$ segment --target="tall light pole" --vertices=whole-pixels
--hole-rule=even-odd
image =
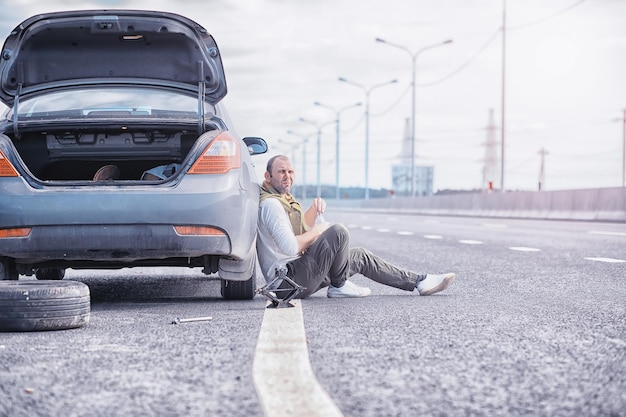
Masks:
[[[505,193],[505,184],[504,180],[505,172],[505,154],[506,114],[505,103],[506,105],[506,0],[503,0],[502,25],[502,44],[501,67],[501,165],[500,192]]]
[[[336,152],[335,175],[336,195],[336,199],[339,200],[340,198],[339,174],[340,170],[340,116],[342,112],[349,109],[363,105],[360,102],[344,107],[340,109],[336,109],[332,107],[319,102],[314,102],[315,105],[329,109],[336,113]]]
[[[299,120],[304,123],[311,124],[315,126],[317,130],[317,193],[316,197],[321,197],[321,176],[320,178],[321,172],[321,135],[323,127],[329,124],[334,123],[334,120],[332,121],[320,124],[316,123],[317,122],[310,121],[304,118],[300,118]]]
[[[366,123],[365,134],[365,200],[369,199],[369,118],[370,94],[373,90],[390,84],[397,83],[396,79],[383,83],[373,85],[368,87],[361,84],[350,81],[343,77],[339,77],[339,81],[348,83],[362,89],[365,93],[366,101],[365,119]]]
[[[291,161],[293,166],[297,168],[297,161],[296,150],[298,149],[299,145],[299,144],[289,142],[282,139],[278,139],[278,143],[282,145],[284,145],[290,148],[291,150]]]
[[[622,162],[622,187],[626,187],[626,109],[624,109],[623,112],[623,141]]]
[[[308,141],[308,137],[303,136],[291,130],[287,130],[287,133],[303,140],[302,149],[302,158],[303,162],[302,171],[302,199],[305,200],[306,198],[306,145]]]
[[[416,131],[416,119],[417,115],[416,102],[416,75],[417,69],[416,62],[419,55],[426,50],[452,43],[452,39],[450,39],[431,45],[422,48],[414,52],[404,46],[389,42],[380,38],[376,38],[376,42],[383,43],[402,50],[408,53],[412,61],[412,106],[411,129],[411,184],[410,188],[411,192],[411,196],[415,196],[415,153]]]

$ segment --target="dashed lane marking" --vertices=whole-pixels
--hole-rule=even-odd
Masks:
[[[266,417],[343,417],[342,413],[317,380],[310,365],[301,304],[300,300],[292,300],[293,308],[270,308],[265,310],[253,363],[253,376],[254,384]]]
[[[600,262],[611,263],[626,263],[626,260],[620,259],[601,257],[586,257],[585,259],[587,260]]]
[[[440,235],[424,235],[423,237],[426,239],[429,239],[436,240],[444,238]]]
[[[377,231],[382,233],[386,233],[390,232],[390,229],[386,228],[379,228],[381,229],[377,229]]]
[[[541,251],[541,250],[537,248],[527,247],[509,247],[510,250],[518,251],[523,252],[537,252]]]
[[[593,231],[588,231],[588,234],[600,235],[615,236],[626,236],[626,232],[622,232],[606,231],[595,231],[591,230]]]
[[[482,241],[474,240],[459,240],[459,243],[465,244],[476,245],[480,245],[484,243]]]
[[[405,235],[407,236],[414,235],[414,233],[409,231],[398,231],[397,234],[400,235]]]

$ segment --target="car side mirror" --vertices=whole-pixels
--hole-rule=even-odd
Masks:
[[[254,155],[263,154],[268,151],[268,146],[266,142],[263,138],[257,137],[244,137],[243,140],[247,146],[250,153],[250,155]]]

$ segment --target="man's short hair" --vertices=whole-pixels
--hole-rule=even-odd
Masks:
[[[267,172],[271,174],[274,161],[277,159],[284,159],[288,160],[288,157],[285,155],[280,154],[274,156],[268,160],[266,168]]]

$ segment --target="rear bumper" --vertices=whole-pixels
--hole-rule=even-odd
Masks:
[[[230,240],[226,235],[218,236],[179,236],[171,225],[144,225],[73,225],[33,227],[28,237],[3,239],[0,243],[2,255],[15,259],[22,263],[35,263],[51,260],[76,261],[84,260],[132,263],[139,260],[176,258],[181,257],[199,257],[206,255],[231,256],[232,252]]]
[[[244,183],[236,171],[223,175],[186,175],[183,180],[172,185],[154,186],[124,186],[44,187],[34,190],[21,178],[1,178],[0,183],[0,228],[32,227],[28,237],[0,239],[0,256],[12,258],[18,263],[29,264],[58,261],[80,264],[95,262],[133,266],[132,263],[149,264],[149,260],[160,260],[157,265],[180,265],[180,258],[213,257],[248,261],[253,256],[258,214],[258,184]],[[224,232],[222,236],[204,235],[178,235],[173,226],[204,226],[218,229]]]

